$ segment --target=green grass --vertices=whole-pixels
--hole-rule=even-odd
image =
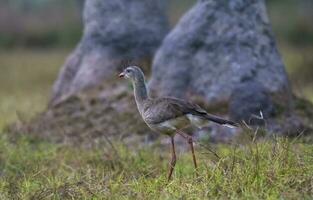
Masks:
[[[5,126],[20,119],[28,119],[44,109],[50,93],[51,85],[69,50],[24,50],[0,52],[0,100],[0,199],[313,199],[313,145],[287,139],[248,141],[243,144],[231,145],[218,145],[213,147],[220,157],[219,159],[199,146],[196,150],[199,166],[197,177],[192,164],[190,152],[179,152],[177,164],[172,182],[167,183],[166,179],[169,157],[169,147],[162,148],[158,146],[132,148],[119,144],[115,144],[118,153],[116,155],[109,146],[101,145],[88,149],[77,146],[66,146],[36,139],[26,135],[11,142],[9,134],[5,132]],[[288,57],[288,63],[297,61]]]
[[[29,50],[21,49],[19,50],[0,50],[0,67],[1,71],[0,76],[0,130],[7,124],[15,121],[19,118],[28,118],[43,110],[45,106],[51,91],[51,87],[60,67],[63,63],[70,50],[59,49],[51,50],[45,50],[41,49],[35,50]]]
[[[235,148],[235,146],[217,146],[217,152],[221,158],[217,159],[209,154],[204,154],[204,149],[197,149],[200,164],[197,177],[193,168],[191,156],[185,152],[179,155],[173,181],[167,183],[166,176],[168,165],[168,158],[167,151],[154,148],[128,149],[122,145],[117,145],[118,156],[114,156],[109,148],[82,149],[78,147],[71,147],[52,144],[40,141],[35,141],[28,138],[22,138],[15,145],[9,142],[4,135],[0,138],[1,159],[0,199],[18,198],[23,199],[39,199],[43,197],[50,199],[202,199],[206,198],[231,199],[309,199],[313,197],[313,146],[296,143],[292,144],[289,140],[280,139],[276,142],[264,142],[252,143]]]

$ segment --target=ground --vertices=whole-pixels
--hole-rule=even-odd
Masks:
[[[269,140],[255,139],[254,135],[247,136],[245,140],[238,143],[210,146],[218,153],[219,159],[200,145],[196,149],[199,166],[198,174],[194,171],[190,152],[179,151],[177,165],[172,181],[168,183],[166,179],[169,157],[169,148],[160,147],[157,143],[150,146],[140,147],[127,147],[116,142],[111,146],[99,144],[93,147],[88,148],[58,144],[36,139],[26,135],[12,139],[6,129],[7,124],[20,120],[27,120],[44,109],[48,99],[51,86],[61,64],[70,50],[20,50],[0,52],[0,97],[0,199],[202,199],[206,198],[227,199],[313,199],[313,145],[301,142],[300,138],[291,139],[279,138],[273,138]],[[288,57],[287,62],[292,63],[297,62],[296,58]],[[305,96],[310,97],[310,93],[306,92]],[[292,72],[292,68],[288,68],[288,72]],[[283,51],[289,53],[293,51]]]

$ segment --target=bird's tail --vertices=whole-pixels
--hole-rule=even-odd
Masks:
[[[207,114],[203,115],[204,118],[210,121],[220,124],[224,126],[230,127],[232,128],[237,127],[240,125],[235,122],[225,119],[218,117],[217,116],[206,113]]]

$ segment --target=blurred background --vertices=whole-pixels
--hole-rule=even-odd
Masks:
[[[44,108],[48,99],[52,84],[56,77],[59,70],[67,56],[79,41],[82,34],[82,17],[81,15],[83,0],[0,0],[0,95],[1,99],[0,108],[0,114],[8,116],[4,120],[0,121],[0,126],[16,118],[24,113],[36,113]],[[269,15],[277,41],[280,52],[281,53],[295,92],[298,96],[306,98],[313,102],[313,0],[267,0],[267,6]],[[172,27],[179,19],[197,0],[169,0],[170,5],[168,13]]]

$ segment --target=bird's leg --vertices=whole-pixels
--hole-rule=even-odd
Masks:
[[[174,140],[174,136],[172,136],[171,139],[172,155],[171,161],[170,164],[170,170],[168,176],[168,181],[170,181],[174,168],[176,164],[176,158],[175,147]]]
[[[189,144],[191,149],[192,153],[193,160],[195,169],[197,170],[197,165],[194,149],[193,144],[193,140],[191,136],[189,136],[188,141]]]
[[[179,134],[186,139],[187,139],[188,143],[190,146],[190,147],[192,154],[193,161],[195,169],[197,170],[197,164],[194,150],[193,141],[193,140],[192,136],[188,136],[190,135],[183,133],[185,132],[179,131],[178,132]]]

